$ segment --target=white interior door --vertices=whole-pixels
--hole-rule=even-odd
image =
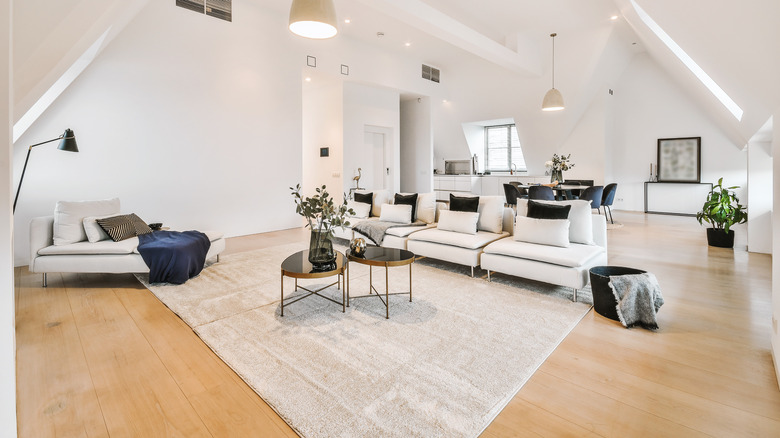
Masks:
[[[366,182],[370,181],[371,189],[377,190],[389,188],[389,174],[386,157],[385,135],[381,133],[365,131],[365,146],[367,151],[371,151],[371,160],[372,164],[370,177]]]

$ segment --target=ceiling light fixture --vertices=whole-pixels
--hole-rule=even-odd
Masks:
[[[410,47],[411,45],[411,43],[410,42],[406,42],[405,45],[406,47]]]
[[[614,15],[609,18],[612,20],[616,20],[620,17],[618,15]]]
[[[558,34],[553,32],[550,36],[552,39],[552,87],[544,96],[542,108],[543,111],[556,111],[564,109],[564,102],[561,94],[554,86],[554,38]]]
[[[348,24],[352,22],[351,21],[349,18],[346,18],[344,21],[344,23]]]
[[[289,30],[300,36],[313,39],[325,39],[333,37],[338,33],[335,7],[332,0],[293,0],[290,11],[289,20]]]

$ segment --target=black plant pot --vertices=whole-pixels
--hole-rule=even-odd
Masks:
[[[707,238],[709,246],[724,248],[733,248],[734,244],[734,240],[735,232],[731,229],[727,234],[724,229],[709,228],[705,231],[707,231]]]

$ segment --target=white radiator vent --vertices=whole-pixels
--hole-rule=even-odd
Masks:
[[[232,0],[176,0],[176,5],[199,13],[204,13],[207,15],[227,21],[232,21]]]
[[[436,68],[423,64],[422,67],[422,78],[433,82],[440,83],[440,70]]]

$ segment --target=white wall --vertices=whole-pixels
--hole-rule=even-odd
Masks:
[[[772,183],[773,177],[772,171],[773,163],[771,152],[772,142],[755,142],[751,141],[748,145],[748,175],[747,198],[740,201],[748,204],[748,221],[746,225],[748,236],[748,251],[752,252],[772,254],[772,219],[773,187]]]
[[[604,93],[593,100],[588,110],[561,147],[563,153],[572,155],[571,159],[575,164],[574,168],[563,173],[564,179],[593,179],[595,185],[604,185],[610,181],[605,181],[606,135],[607,100],[608,95]]]
[[[374,189],[370,185],[373,180],[373,151],[365,147],[364,136],[367,127],[376,127],[387,128],[390,137],[385,139],[388,154],[391,179],[391,187],[385,187],[394,193],[400,191],[400,93],[394,90],[381,88],[350,82],[345,82],[343,99],[344,111],[344,156],[343,167],[345,175],[343,182],[343,192],[348,192],[350,187],[355,187],[350,177],[356,172],[358,168],[362,168],[361,186],[369,190]]]
[[[400,111],[400,129],[401,133],[400,152],[400,168],[401,172],[400,191],[412,193],[427,193],[433,191],[433,137],[431,113],[431,99],[427,97],[417,99],[405,100],[401,102]]]
[[[778,329],[780,317],[780,279],[780,257],[772,257],[772,331],[771,335],[772,355],[774,361],[777,380],[780,386],[780,333]],[[780,254],[780,214],[773,213],[772,218],[772,227],[774,231],[772,237],[773,254]],[[772,146],[772,155],[780,157],[780,123],[773,123]],[[780,187],[780,160],[773,160],[773,187]],[[773,195],[773,212],[779,212],[780,212],[780,190],[774,190]],[[774,111],[773,120],[780,120],[780,107]]]
[[[747,180],[747,153],[738,149],[681,88],[645,53],[636,56],[615,88],[614,103],[614,128],[611,148],[606,152],[612,158],[612,168],[606,172],[612,174],[618,187],[614,209],[643,211],[643,182],[648,180],[650,163],[657,164],[657,139],[662,138],[689,137],[701,137],[701,182],[716,182],[720,177],[724,177],[724,182],[730,186],[739,186],[738,195],[743,198]]]
[[[0,194],[0,247],[0,437],[17,437],[16,407],[15,338],[15,316],[13,248],[12,183],[11,177],[12,171],[12,105],[13,101],[11,47],[11,17],[12,7],[11,0],[0,0],[0,85],[2,89],[0,107],[0,141],[3,145],[0,155]]]
[[[303,80],[302,137],[302,153],[303,167],[302,182],[303,192],[309,196],[313,195],[315,188],[325,185],[331,190],[337,190],[332,194],[336,201],[340,204],[341,198],[338,188],[342,187],[343,125],[343,84],[341,80],[327,75],[313,75],[309,72],[303,72],[310,81]],[[329,147],[329,157],[320,157],[320,151],[321,147]]]

